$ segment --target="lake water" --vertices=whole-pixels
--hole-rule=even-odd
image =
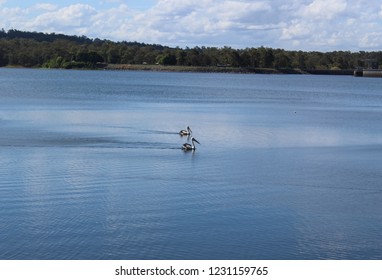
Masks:
[[[145,72],[73,71],[13,69],[0,69],[0,259],[382,259],[382,79],[356,78],[348,76],[257,75]],[[193,135],[200,143],[194,152],[183,152],[181,147],[188,139],[177,134],[188,125],[193,129]]]

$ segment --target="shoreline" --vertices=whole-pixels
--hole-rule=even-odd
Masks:
[[[301,75],[301,74],[324,75],[354,75],[354,69],[338,69],[334,70],[324,69],[287,69],[265,68],[241,67],[219,66],[179,66],[161,65],[117,64],[98,64],[96,69],[111,70],[134,71],[149,71],[172,72],[185,72],[208,73],[226,73],[249,74],[296,74]]]
[[[216,73],[249,74],[285,74],[308,75],[347,75],[354,76],[354,69],[336,69],[332,70],[328,69],[287,69],[265,68],[243,67],[219,66],[189,66],[167,65],[132,64],[115,64],[97,63],[96,68],[56,68],[34,67],[25,67],[18,65],[9,65],[1,67],[0,68],[13,69],[53,69],[76,70],[96,70],[119,71],[142,71],[165,72],[178,72],[201,73]]]

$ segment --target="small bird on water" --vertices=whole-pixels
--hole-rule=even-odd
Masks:
[[[188,125],[186,130],[182,130],[178,133],[182,136],[188,136],[192,134],[192,131]]]
[[[183,150],[186,151],[194,151],[196,148],[194,142],[195,142],[199,144],[201,144],[193,137],[192,136],[191,143],[193,144],[188,143],[184,143],[182,147]]]

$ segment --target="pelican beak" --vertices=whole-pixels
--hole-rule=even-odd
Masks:
[[[194,137],[194,141],[199,144],[200,144],[199,141],[197,141]]]

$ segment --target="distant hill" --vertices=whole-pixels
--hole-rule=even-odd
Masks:
[[[97,38],[95,39],[91,39],[85,36],[67,35],[63,34],[49,33],[35,32],[23,31],[12,29],[5,31],[3,28],[0,32],[0,39],[9,39],[7,40],[16,39],[31,39],[40,42],[53,42],[59,40],[65,40],[73,42],[80,44],[89,44],[97,42],[112,42],[109,40],[102,40]],[[132,45],[141,47],[145,46],[149,46],[150,44],[141,43],[137,42],[122,42],[127,45]],[[162,49],[165,47],[158,45],[153,45],[160,49]]]
[[[49,34],[40,32],[33,32],[23,31],[12,29],[7,32],[3,29],[0,32],[0,39],[4,38],[9,40],[14,39],[31,39],[35,40],[39,42],[52,42],[58,40],[66,40],[71,41],[82,44],[85,43],[91,43],[94,41],[84,36],[72,36],[61,34],[57,34],[53,33]]]
[[[265,69],[276,69],[278,73],[301,73],[316,70],[315,73],[333,73],[325,70],[346,70],[370,66],[377,67],[382,64],[382,52],[356,52],[344,51],[320,52],[292,51],[263,47],[240,49],[234,49],[228,46],[221,48],[213,47],[173,48],[156,44],[150,44],[135,42],[115,42],[103,39],[91,39],[85,36],[67,35],[62,34],[22,31],[13,29],[6,31],[3,28],[0,32],[0,67],[10,66],[58,68],[80,68],[93,69],[110,65],[161,65],[189,67],[193,69],[201,69],[201,67],[208,67],[212,69],[231,68],[238,68],[246,70],[241,72],[276,73]],[[128,70],[132,67],[122,67]]]

